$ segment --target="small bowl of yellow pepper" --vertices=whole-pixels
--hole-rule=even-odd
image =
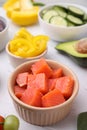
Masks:
[[[35,59],[38,59],[45,56],[47,52],[47,43],[49,39],[49,37],[45,35],[40,35],[34,36],[28,31],[24,28],[21,28],[15,35],[13,39],[8,42],[6,46],[6,51],[8,55],[8,57],[12,66],[15,67],[16,67],[21,64],[27,61]]]

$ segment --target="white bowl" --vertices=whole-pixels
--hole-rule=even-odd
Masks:
[[[45,56],[47,52],[48,49],[47,48],[44,52],[37,56],[33,57],[25,58],[18,56],[17,56],[13,54],[9,51],[9,43],[7,43],[6,47],[6,51],[8,55],[9,60],[11,64],[14,68],[23,63],[27,61],[38,59]]]
[[[48,125],[52,125],[60,121],[61,120],[63,120],[69,113],[73,104],[73,100],[74,101],[79,89],[79,86],[77,77],[72,71],[70,68],[58,62],[51,60],[46,60],[47,62],[50,66],[51,67],[55,69],[58,69],[56,68],[60,67],[62,68],[65,75],[71,76],[74,80],[74,88],[73,92],[71,96],[68,100],[63,103],[62,104],[50,107],[43,108],[41,107],[35,107],[24,103],[19,99],[15,96],[14,91],[14,87],[17,75],[20,73],[29,71],[29,69],[31,69],[32,64],[33,64],[39,60],[31,60],[33,61],[29,61],[17,67],[14,71],[14,73],[13,71],[10,77],[9,76],[8,87],[9,93],[11,97],[14,104],[14,106],[21,118],[22,117],[26,122],[36,125],[44,126]]]
[[[79,26],[69,27],[59,26],[53,25],[49,23],[48,23],[41,18],[41,12],[45,9],[46,9],[55,5],[61,5],[65,7],[67,7],[69,5],[73,5],[80,8],[87,13],[87,11],[86,7],[82,7],[84,6],[68,3],[58,3],[54,4],[49,4],[40,9],[38,16],[39,22],[42,29],[45,33],[46,35],[50,36],[50,38],[54,40],[63,42],[64,41],[77,40],[87,36],[87,24],[86,24]]]
[[[4,17],[0,16],[0,20],[5,24],[5,28],[0,32],[0,51],[2,51],[5,47],[9,39],[8,28],[8,23],[6,19]]]

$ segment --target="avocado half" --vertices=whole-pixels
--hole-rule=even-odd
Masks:
[[[83,67],[87,67],[87,52],[86,54],[77,52],[75,48],[76,44],[77,42],[78,44],[78,40],[76,41],[67,42],[63,43],[59,43],[55,48],[61,52],[63,52],[67,54],[78,64]]]

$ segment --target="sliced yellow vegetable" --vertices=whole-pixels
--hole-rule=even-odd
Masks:
[[[32,0],[28,1],[30,0],[20,0],[20,6],[21,10],[26,10],[33,7],[33,5],[31,1]]]
[[[25,57],[31,57],[36,55],[34,55],[35,49],[32,45],[31,41],[21,38],[20,38],[18,39],[17,39],[10,41],[10,47],[9,48],[10,52],[18,56]]]
[[[33,36],[30,32],[29,34],[29,30],[28,32],[25,28],[21,28],[16,34],[14,37],[14,39],[19,38],[23,38],[27,40],[30,39],[28,40],[32,40]]]
[[[7,1],[3,6],[3,7],[6,11],[7,16],[10,18],[11,18],[11,15],[14,10],[17,11],[21,10],[20,9],[20,7],[19,0],[7,0]]]
[[[12,40],[10,42],[10,47],[9,48],[12,53],[15,53],[13,52],[18,51],[19,48],[26,48],[27,49],[32,47],[32,44],[29,44],[29,41],[25,39],[21,38],[16,39]],[[26,49],[26,51],[27,51],[27,50]]]
[[[44,52],[47,48],[47,43],[49,39],[49,37],[44,35],[40,35],[34,36],[30,33],[24,28],[21,28],[14,37],[13,40],[12,40],[8,43],[10,44],[9,47],[9,51],[13,54],[21,57],[26,58],[37,56]]]
[[[25,26],[35,24],[38,20],[38,15],[39,7],[37,6],[33,6],[32,1],[33,0],[8,0],[3,6],[3,7],[6,11],[6,13],[8,17],[9,18],[15,23],[21,26]]]
[[[12,21],[19,25],[24,26],[35,24],[38,20],[38,15],[39,7],[33,7],[29,9],[24,12],[25,11],[13,11],[11,15],[11,17]]]
[[[33,46],[36,48],[37,52],[36,52],[38,56],[40,54],[47,49],[47,43],[49,39],[49,37],[44,35],[37,35],[39,36],[35,36],[33,39]]]
[[[4,3],[3,8],[6,10],[10,7],[14,8],[12,7],[17,6],[18,8],[19,4],[19,0],[8,0]]]

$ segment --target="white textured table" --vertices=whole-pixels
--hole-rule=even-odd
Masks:
[[[87,111],[87,76],[87,68],[82,68],[76,64],[67,56],[59,54],[55,48],[57,42],[51,41],[50,39],[48,46],[48,52],[46,58],[52,59],[60,62],[66,65],[72,69],[76,74],[79,80],[79,92],[74,102],[71,110],[68,116],[62,121],[54,125],[55,126],[41,127],[37,126],[26,123],[25,121],[20,118],[14,107],[11,99],[8,92],[7,85],[8,80],[9,76],[14,69],[10,64],[6,53],[5,50],[1,52],[0,53],[0,115],[7,116],[9,114],[14,114],[18,116],[20,120],[20,129],[18,130],[77,130],[77,125],[76,127],[77,121],[77,117],[80,112]],[[9,36],[10,40],[18,30],[20,28],[7,19],[9,23]],[[37,26],[28,27],[27,29],[34,35],[40,34],[44,34],[41,29],[39,25],[35,25]],[[0,10],[0,14],[7,18],[3,9],[1,7]]]
[[[76,4],[80,4],[86,6],[87,8],[87,0],[34,0],[38,2],[43,2],[47,4],[57,2],[62,2],[67,3],[67,2]]]
[[[70,3],[80,4],[86,6],[87,6],[87,0],[35,0],[33,1],[39,2],[43,2],[47,4],[49,3],[60,2],[70,2],[68,3],[72,2]],[[4,5],[2,4],[7,0],[0,0],[0,5]]]

